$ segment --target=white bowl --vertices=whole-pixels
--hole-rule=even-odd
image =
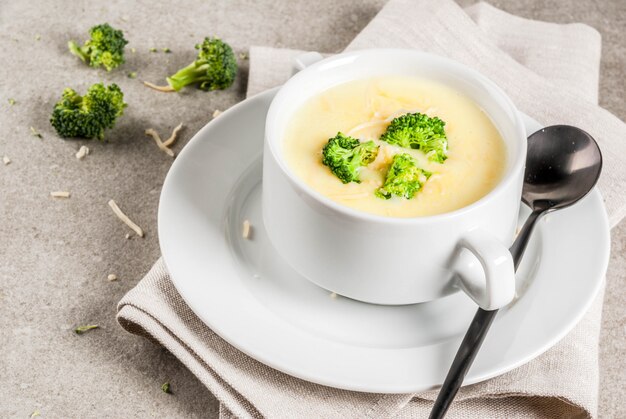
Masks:
[[[512,242],[518,214],[526,155],[526,134],[520,115],[511,101],[495,84],[477,72],[446,58],[411,50],[389,49],[374,49],[336,55],[308,66],[293,77],[282,87],[274,99],[267,114],[263,163],[263,219],[271,242],[293,268],[314,283],[338,294],[362,301],[381,304],[409,304],[434,300],[463,288],[483,309],[495,309],[504,306],[514,297],[514,272],[512,260],[507,248]],[[422,77],[442,82],[472,99],[487,113],[503,138],[507,152],[507,165],[502,179],[490,193],[467,207],[440,215],[411,218],[390,218],[362,212],[341,205],[313,190],[290,169],[284,158],[283,143],[286,128],[295,111],[310,98],[335,85],[358,79],[388,75]]]

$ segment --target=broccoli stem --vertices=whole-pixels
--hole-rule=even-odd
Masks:
[[[81,48],[77,43],[73,41],[69,41],[68,43],[68,47],[71,53],[76,56],[80,58],[83,62],[86,62],[88,57],[87,54],[84,53]]]
[[[177,73],[166,79],[168,83],[174,90],[178,91],[187,85],[204,81],[208,81],[209,79],[207,75],[208,64],[197,66],[195,61],[189,65],[181,69]]]

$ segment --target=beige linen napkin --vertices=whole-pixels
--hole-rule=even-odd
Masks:
[[[600,184],[613,225],[622,218],[626,208],[625,178],[624,174],[626,126],[612,115],[596,106],[600,48],[600,37],[596,31],[584,25],[559,25],[522,19],[505,13],[485,4],[474,5],[464,11],[451,1],[430,2],[424,1],[392,0],[352,43],[348,49],[382,46],[415,48],[445,55],[478,69],[498,83],[513,99],[522,110],[543,123],[568,123],[585,128],[600,141],[606,159],[603,178]],[[175,290],[163,261],[159,260],[142,281],[119,302],[118,322],[129,332],[145,336],[162,344],[183,362],[209,389],[221,403],[220,413],[225,416],[252,417],[426,417],[437,392],[429,392],[416,395],[386,395],[359,393],[328,388],[291,377],[270,368],[248,357],[225,342],[197,318]],[[504,417],[511,418],[596,416],[598,383],[597,348],[602,298],[600,294],[586,316],[559,344],[529,363],[497,378],[463,388],[449,413],[449,417]],[[299,51],[253,48],[250,55],[249,95],[280,84],[289,77],[292,59]]]

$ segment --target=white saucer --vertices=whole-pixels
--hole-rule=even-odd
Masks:
[[[474,303],[461,292],[431,303],[395,307],[366,304],[341,297],[332,298],[329,292],[315,286],[292,270],[270,244],[264,230],[261,215],[261,160],[265,115],[274,93],[275,89],[244,101],[221,115],[198,132],[177,158],[166,178],[160,201],[158,221],[161,250],[177,290],[199,318],[232,345],[261,362],[291,375],[317,383],[350,390],[387,393],[403,393],[423,391],[440,385],[476,309]],[[603,281],[609,257],[609,227],[600,194],[595,190],[576,206],[547,216],[535,234],[518,273],[518,299],[499,313],[465,382],[471,384],[503,373],[529,361],[557,343],[581,318],[593,300]],[[246,218],[252,222],[252,240],[242,239],[242,223]],[[534,132],[540,126],[528,120],[528,132]]]

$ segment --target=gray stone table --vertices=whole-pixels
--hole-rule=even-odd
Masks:
[[[156,224],[158,196],[172,159],[158,150],[142,131],[150,126],[165,134],[181,121],[186,124],[177,151],[210,119],[214,109],[226,109],[244,98],[248,68],[244,60],[236,85],[227,91],[208,94],[191,88],[180,95],[158,94],[142,86],[140,80],[160,81],[194,57],[193,45],[205,35],[220,35],[242,53],[252,44],[338,52],[360,31],[384,4],[384,0],[350,1],[325,0],[319,1],[124,1],[0,1],[0,156],[7,155],[13,163],[0,166],[0,417],[28,418],[36,409],[44,417],[216,417],[218,402],[176,359],[158,346],[123,331],[115,322],[116,302],[139,281],[159,255]],[[600,103],[625,121],[626,40],[626,4],[623,0],[546,2],[539,0],[521,0],[514,2],[495,2],[496,6],[525,17],[558,22],[586,22],[603,34],[603,49]],[[83,91],[89,84],[103,80],[120,84],[130,106],[116,128],[108,134],[111,143],[59,140],[48,123],[51,108],[66,85]],[[618,315],[604,316],[601,340],[601,375],[600,410],[603,416],[626,417],[623,394],[625,362],[624,310]],[[67,52],[67,40],[83,41],[90,26],[106,21],[124,30],[129,41],[128,59],[122,70],[108,74],[85,66]],[[605,308],[624,306],[626,221],[613,230],[610,282],[605,297]],[[146,230],[145,239],[125,238],[128,229],[113,216],[106,202],[112,198]],[[80,337],[72,333],[75,325],[97,323],[102,328]],[[80,162],[73,155],[81,144],[88,144],[93,153]],[[66,200],[50,198],[49,191],[70,190],[73,196]],[[171,382],[173,394],[165,394],[160,387],[165,380]],[[148,52],[152,48],[171,48],[171,54]],[[41,139],[30,134],[31,125],[42,133]],[[119,277],[114,283],[106,279],[110,272]],[[130,71],[137,71],[137,80],[125,76]],[[7,103],[10,97],[17,101],[12,107]]]

